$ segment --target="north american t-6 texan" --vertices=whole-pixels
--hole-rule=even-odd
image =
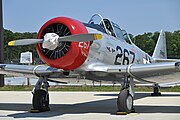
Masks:
[[[154,87],[154,94],[160,94],[159,89],[159,84],[163,81],[144,79],[153,76],[163,75],[180,72],[180,62],[176,59],[167,59],[165,32],[161,31],[155,48],[152,56],[149,55],[134,44],[125,30],[123,30],[115,23],[106,18],[104,18],[98,14],[93,15],[88,23],[83,23],[74,19],[66,17],[56,17],[46,22],[41,28],[38,33],[37,39],[25,39],[10,41],[7,45],[14,46],[36,44],[36,48],[40,58],[47,65],[27,66],[29,65],[0,64],[0,74],[9,74],[17,76],[30,77],[36,77],[38,80],[32,92],[33,96],[32,104],[34,110],[44,111],[49,110],[49,92],[48,94],[49,81],[61,82],[61,79],[52,79],[55,78],[70,78],[79,75],[91,80],[96,81],[102,80],[107,81],[120,81],[121,83],[120,92],[117,99],[117,108],[119,112],[131,113],[134,109],[133,105],[134,91],[134,80],[144,83],[151,83]]]

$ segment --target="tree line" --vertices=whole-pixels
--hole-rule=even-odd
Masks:
[[[22,33],[18,32],[13,32],[9,30],[5,29],[4,30],[4,53],[5,63],[18,63],[20,58],[20,53],[29,51],[33,53],[33,60],[37,62],[35,63],[39,63],[41,61],[36,51],[36,47],[35,45],[23,46],[10,47],[8,46],[8,42],[12,40],[22,39],[29,38],[35,38],[37,37],[37,33],[35,32],[26,32]],[[149,32],[144,34],[133,36],[131,33],[130,36],[131,38],[134,43],[144,51],[148,53],[150,55],[152,55],[157,41],[159,36],[159,32],[155,32],[153,33]],[[180,30],[176,30],[178,31],[170,32],[165,32],[166,36],[167,43],[167,50],[168,58],[180,58]]]
[[[135,36],[132,38],[134,43],[144,51],[148,53],[150,55],[152,55],[156,44],[160,33],[159,32],[155,32],[153,33],[149,32],[147,33],[143,33],[145,34]],[[180,30],[176,30],[178,31],[170,32],[165,32],[166,38],[167,52],[168,58],[176,58],[176,59],[180,58]]]
[[[26,51],[32,52],[33,56],[33,59],[36,60],[36,59],[38,60],[39,59],[38,55],[36,51],[36,47],[35,45],[21,46],[12,47],[8,46],[8,42],[13,40],[29,38],[36,38],[37,34],[36,32],[31,33],[29,32],[19,33],[21,32],[15,32],[15,33],[9,30],[4,29],[4,57],[5,63],[19,63],[20,58],[20,54],[23,52],[28,52]]]

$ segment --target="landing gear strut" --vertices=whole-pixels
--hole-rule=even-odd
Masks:
[[[31,112],[39,112],[48,111],[50,110],[49,105],[49,95],[48,91],[49,83],[47,82],[47,78],[45,77],[40,77],[37,82],[35,87],[32,92],[33,94],[33,98],[32,102],[33,106],[33,109],[31,109]]]
[[[123,77],[125,78],[124,83],[123,82],[122,87],[118,96],[117,103],[117,107],[118,109],[117,114],[124,115],[129,114],[127,113],[135,112],[134,108],[133,107],[134,88],[134,83],[133,78],[132,78],[128,76]]]
[[[159,84],[155,83],[153,89],[153,93],[151,93],[151,96],[161,96],[160,89],[160,88]]]

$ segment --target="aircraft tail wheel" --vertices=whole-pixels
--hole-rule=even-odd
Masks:
[[[33,96],[33,102],[32,100],[33,104],[33,109],[36,110],[42,111],[46,111],[50,110],[49,105],[49,95],[46,94],[48,93],[44,90],[40,89],[36,91],[35,92]]]
[[[126,89],[122,89],[124,90],[121,90],[118,96],[117,102],[118,112],[116,113],[121,113],[121,111],[124,115],[124,111],[126,113],[131,113],[131,112],[133,109],[133,99],[132,95],[130,95],[128,90]]]

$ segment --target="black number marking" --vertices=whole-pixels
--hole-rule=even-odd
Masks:
[[[117,61],[119,60],[117,59],[121,59],[123,54],[122,55],[122,50],[120,46],[117,46],[116,49],[116,51],[120,51],[119,52],[116,56],[114,64],[117,65],[121,65],[121,63]]]
[[[131,64],[134,63],[135,57],[135,53],[132,51],[128,51],[127,49],[121,50],[123,49],[119,46],[117,46],[116,49],[117,52],[118,50],[118,54],[116,55],[114,64],[117,65],[126,65],[130,64],[130,58],[132,58]],[[117,61],[120,59],[122,59],[122,61]]]
[[[124,49],[124,56],[123,61],[123,65],[128,65],[129,63],[129,53],[127,49]]]
[[[135,53],[131,51],[130,50],[130,55],[134,56],[133,57],[133,58],[131,62],[131,64],[134,63],[135,57]]]

